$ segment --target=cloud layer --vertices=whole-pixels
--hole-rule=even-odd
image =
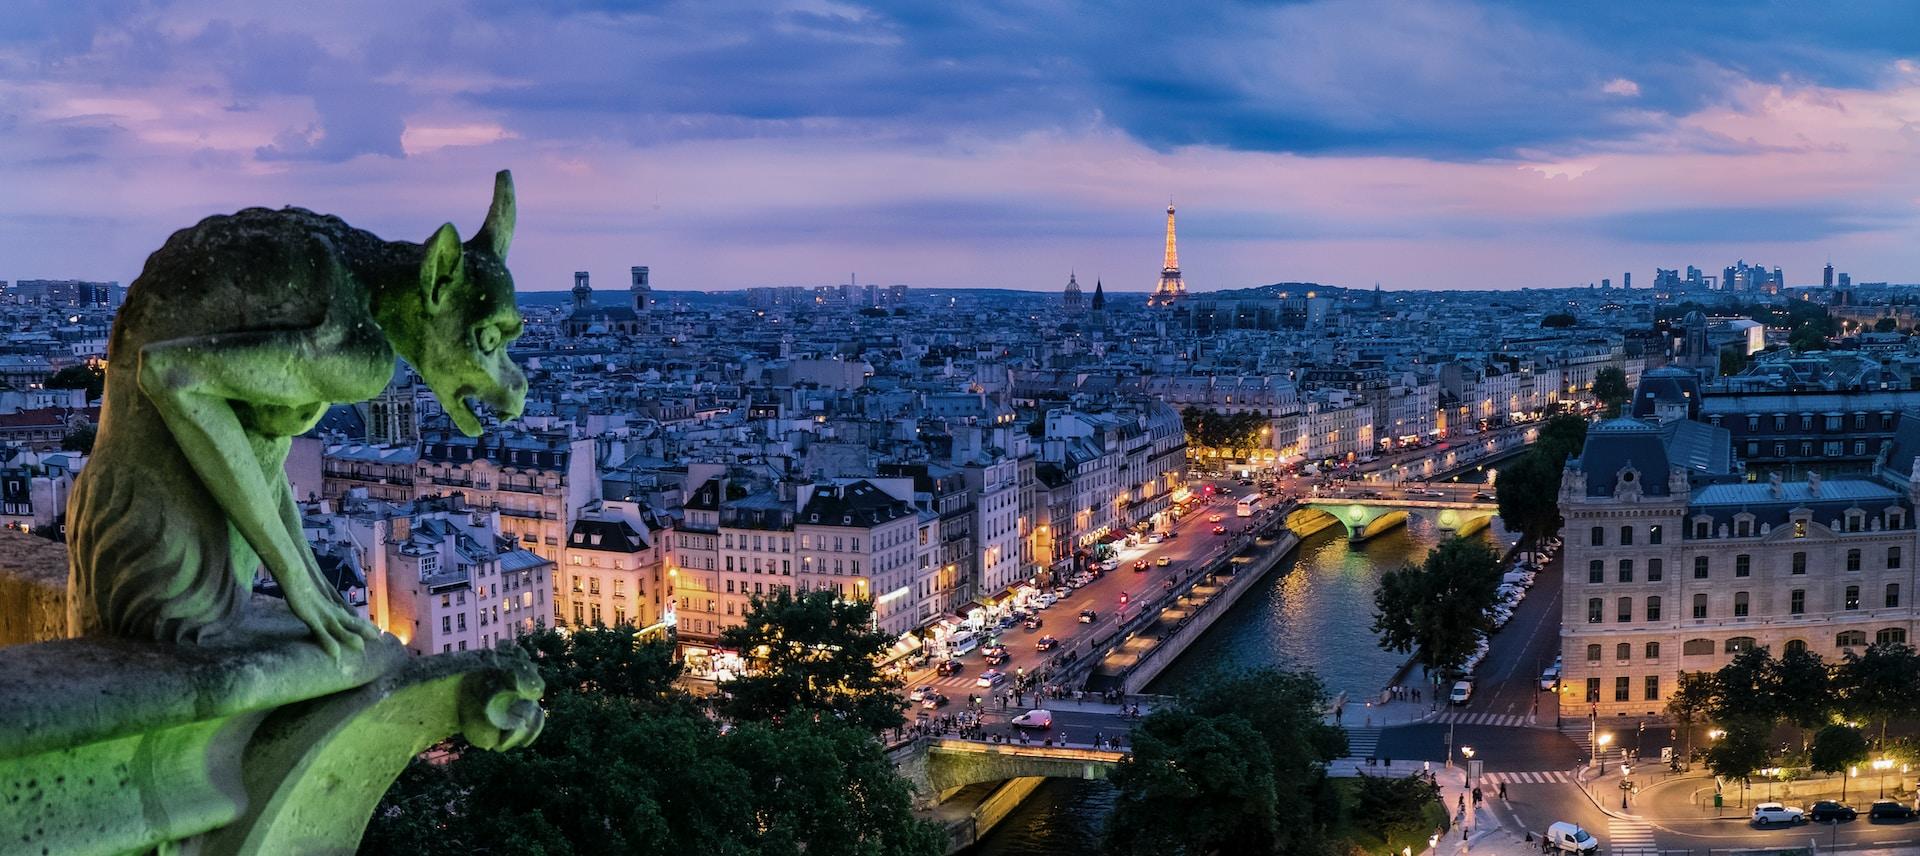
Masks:
[[[1146,289],[1157,273],[1161,205],[1179,203],[1188,281],[1203,290],[1287,279],[1413,287],[1558,286],[1691,263],[1714,269],[1738,256],[1784,267],[1791,281],[1810,281],[1827,255],[1861,279],[1915,280],[1920,33],[1904,3],[1571,4],[1430,2],[1106,3],[1017,2],[861,4],[833,1],[284,3],[235,0],[27,0],[0,23],[0,279],[68,275],[129,280],[169,230],[245,204],[296,204],[331,211],[390,237],[422,237],[446,218],[470,230],[484,209],[491,169],[514,167],[524,198],[514,264],[523,288],[562,288],[575,268],[615,281],[628,264],[651,264],[663,289],[866,281],[1056,289],[1070,268],[1102,276],[1115,289]]]

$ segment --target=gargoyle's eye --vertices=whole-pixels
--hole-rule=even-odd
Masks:
[[[499,328],[492,324],[482,324],[476,332],[476,345],[483,354],[493,354],[501,344],[502,337]]]

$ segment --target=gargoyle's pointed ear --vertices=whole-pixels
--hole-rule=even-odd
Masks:
[[[455,228],[450,222],[438,229],[426,244],[420,276],[424,302],[430,311],[438,311],[446,298],[447,292],[454,282],[464,276],[464,253]]]
[[[492,202],[484,224],[474,237],[472,243],[491,252],[502,261],[506,260],[515,227],[516,213],[515,194],[510,170],[502,170],[497,173]]]

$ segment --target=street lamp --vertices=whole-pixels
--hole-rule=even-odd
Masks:
[[[1468,762],[1469,773],[1472,770],[1471,761],[1475,753],[1473,748],[1469,746],[1462,746],[1462,755]],[[1469,784],[1470,789],[1478,783],[1470,779]]]
[[[1889,759],[1883,758],[1874,761],[1872,765],[1878,771],[1880,797],[1884,797],[1885,771],[1893,766],[1893,762]]]

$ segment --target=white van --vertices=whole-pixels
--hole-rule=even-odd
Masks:
[[[950,656],[955,657],[963,656],[974,650],[978,645],[978,637],[970,631],[961,630],[955,633],[949,637],[947,642]]]
[[[1576,824],[1565,822],[1554,822],[1549,828],[1546,834],[1548,844],[1558,851],[1581,854],[1594,854],[1599,852],[1599,843],[1590,833]]]

